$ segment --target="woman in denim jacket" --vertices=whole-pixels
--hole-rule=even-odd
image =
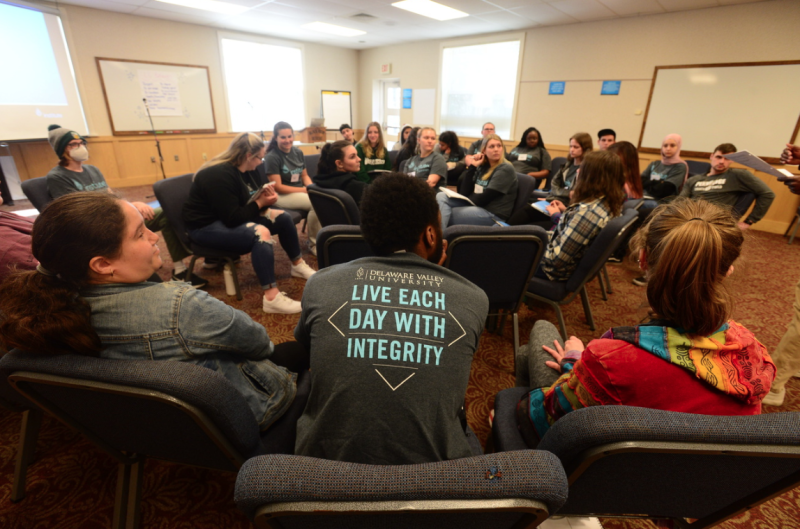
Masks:
[[[32,249],[40,264],[35,271],[15,272],[0,288],[0,342],[7,351],[13,348],[52,354],[80,354],[113,359],[186,361],[220,372],[242,393],[262,430],[266,429],[287,411],[295,400],[297,375],[290,371],[308,370],[308,356],[293,343],[275,347],[263,326],[255,322],[246,314],[183,282],[150,283],[145,280],[163,265],[157,245],[158,236],[145,227],[141,214],[128,202],[108,194],[79,192],[54,200],[35,221],[32,237]]]

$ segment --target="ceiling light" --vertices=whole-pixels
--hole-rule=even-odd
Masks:
[[[165,3],[187,7],[210,11],[223,14],[237,15],[250,9],[247,7],[216,0],[156,0]]]
[[[453,8],[428,0],[405,0],[393,3],[392,6],[406,10],[421,15],[441,21],[449,20],[459,18],[467,17],[469,14]]]
[[[366,34],[364,31],[353,29],[331,24],[320,22],[314,22],[306,24],[300,27],[307,29],[340,36],[351,37]]]

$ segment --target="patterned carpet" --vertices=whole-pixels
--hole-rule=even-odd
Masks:
[[[9,501],[21,416],[0,408],[0,528],[105,528],[111,525],[117,470],[115,460],[57,421],[44,417],[35,460],[28,473],[27,497],[17,505]],[[165,528],[244,528],[252,527],[232,502],[235,475],[149,460],[145,467],[142,501],[142,525],[144,529]],[[771,352],[776,347],[790,319],[793,288],[800,274],[800,245],[790,246],[778,235],[749,231],[745,251],[730,282],[736,298],[735,319],[750,329]],[[604,303],[596,281],[588,287],[597,330],[588,329],[579,299],[563,308],[569,332],[586,341],[600,336],[609,326],[634,324],[646,316],[644,289],[631,284],[631,279],[639,275],[635,262],[608,265],[614,291]],[[501,335],[484,333],[474,359],[467,396],[468,421],[484,443],[489,431],[487,420],[496,392],[514,385],[512,331],[509,321]],[[275,344],[291,340],[298,316],[266,315],[261,311],[261,293],[248,256],[244,256],[238,268],[244,298],[241,302],[225,294],[222,272],[196,269],[210,281],[208,292],[245,312],[266,327]],[[727,529],[800,528],[800,487],[720,525]],[[288,256],[276,244],[276,272],[280,288],[294,299],[300,299],[305,281],[291,277]],[[520,313],[520,334],[523,345],[536,319],[555,321],[555,314],[545,306],[523,306]],[[800,411],[800,378],[790,380],[785,405],[779,409],[766,407],[763,412]],[[607,529],[654,528],[650,521],[602,520]],[[141,200],[153,193],[149,187],[119,189],[130,200]],[[159,273],[167,280],[172,269],[169,263]],[[19,201],[17,206],[5,210],[29,208],[28,202]],[[313,268],[317,265],[314,255],[304,256]],[[162,256],[168,256],[161,240]]]

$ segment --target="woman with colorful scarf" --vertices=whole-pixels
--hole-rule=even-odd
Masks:
[[[527,349],[527,367],[523,358],[518,359],[517,384],[534,388],[517,404],[517,424],[528,446],[534,448],[555,421],[574,410],[595,405],[627,405],[672,411],[714,415],[748,415],[760,413],[762,400],[769,391],[775,375],[775,367],[767,351],[751,332],[731,319],[732,301],[726,279],[734,270],[734,263],[741,253],[743,236],[731,214],[708,202],[679,199],[656,209],[648,222],[633,239],[632,245],[638,252],[640,266],[647,277],[647,295],[652,317],[648,323],[610,329],[600,338],[585,345],[575,336],[562,343],[555,326],[540,320],[534,327]]]

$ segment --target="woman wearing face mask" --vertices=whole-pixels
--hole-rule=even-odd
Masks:
[[[368,184],[356,178],[361,165],[357,150],[349,141],[337,141],[332,143],[326,143],[322,149],[318,166],[318,174],[313,179],[314,184],[324,188],[341,190],[347,192],[359,205],[364,191]]]
[[[376,122],[372,122],[368,124],[364,137],[356,145],[357,154],[361,161],[357,176],[358,180],[365,183],[369,183],[372,179],[368,173],[372,171],[380,170],[388,172],[392,170],[392,163],[385,145],[380,124]]]
[[[516,172],[526,174],[537,179],[537,184],[539,183],[549,175],[552,162],[551,157],[544,145],[540,132],[534,127],[529,127],[523,134],[519,144],[513,148],[508,158],[516,171]]]
[[[262,187],[256,169],[262,162],[265,151],[264,142],[254,133],[241,133],[235,137],[228,149],[205,164],[195,175],[183,215],[190,238],[199,245],[239,254],[251,253],[253,266],[264,294],[262,305],[264,312],[286,314],[300,313],[300,302],[292,300],[279,291],[274,269],[274,255],[272,235],[277,233],[281,244],[291,260],[291,276],[308,279],[315,271],[308,266],[302,258],[296,229],[289,215],[279,210],[264,209],[275,204],[278,198],[271,186],[254,201],[249,199]]]
[[[265,171],[268,179],[275,183],[275,190],[279,196],[275,206],[281,208],[308,211],[308,237],[311,248],[315,254],[316,235],[321,227],[319,221],[308,197],[306,186],[313,183],[307,173],[304,156],[301,150],[293,145],[294,139],[292,126],[285,122],[277,122],[273,129],[273,135],[267,147],[265,162]]]
[[[659,201],[678,194],[688,174],[688,165],[680,157],[680,153],[682,140],[679,134],[669,134],[663,139],[661,150],[662,159],[651,162],[641,175],[644,193],[647,198]],[[655,208],[656,202],[649,204],[649,209]]]
[[[485,138],[483,151],[472,157],[472,164],[465,172],[459,186],[459,193],[468,198],[474,205],[461,199],[448,197],[444,192],[437,193],[437,200],[441,214],[443,232],[449,225],[464,224],[490,226],[496,225],[497,221],[505,221],[510,215],[517,197],[518,187],[517,177],[511,164],[505,159],[502,140],[495,134],[490,134]]]
[[[429,127],[423,127],[418,134],[417,152],[415,156],[410,159],[406,167],[406,173],[410,176],[418,178],[425,179],[430,187],[435,188],[446,185],[447,171],[447,166],[444,158],[438,153],[434,151],[437,141],[437,136],[435,130]]]

